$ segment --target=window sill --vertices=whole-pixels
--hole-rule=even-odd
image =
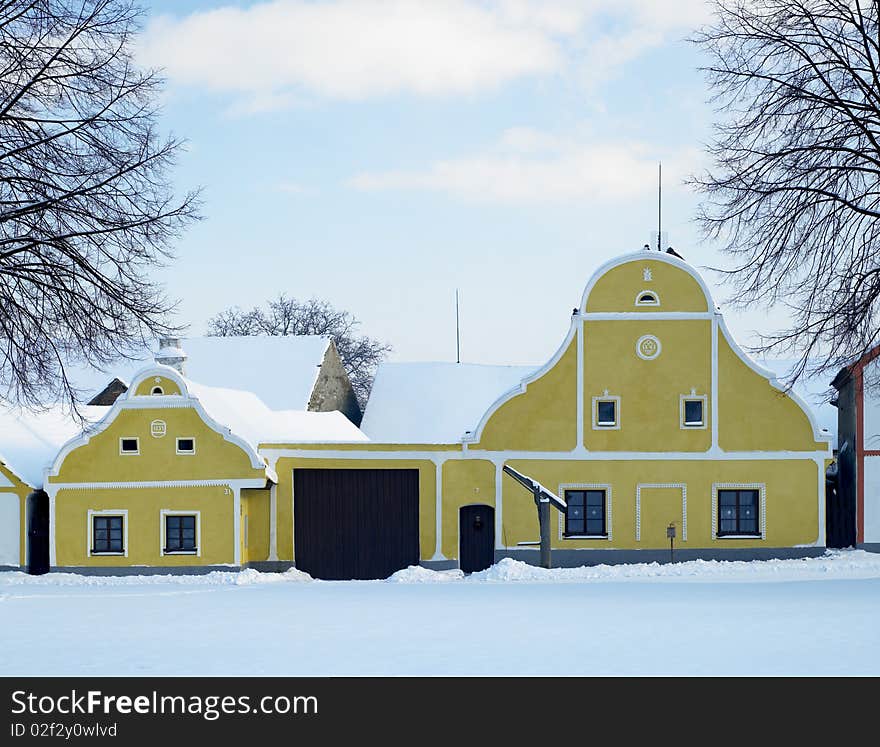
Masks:
[[[163,550],[163,555],[198,555],[198,550]]]
[[[592,535],[564,535],[562,540],[574,540],[593,539],[608,540],[608,534],[594,534]]]
[[[123,551],[90,551],[89,556],[124,556],[127,554]]]
[[[705,423],[701,422],[687,422],[683,424],[683,428],[705,428]]]
[[[618,423],[606,422],[599,422],[594,426],[598,429],[612,429],[618,427]]]
[[[758,539],[763,539],[762,534],[734,534],[722,535],[718,534],[720,535],[716,535],[716,539],[720,540],[735,539],[749,539],[753,540]]]

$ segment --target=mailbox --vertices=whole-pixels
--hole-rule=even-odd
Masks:
[[[676,529],[674,523],[670,523],[667,528],[666,535],[667,533],[667,538],[672,539],[676,538]]]

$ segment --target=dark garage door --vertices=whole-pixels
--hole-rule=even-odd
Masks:
[[[294,531],[296,567],[317,578],[328,579],[368,579],[385,578],[400,569],[419,563],[418,488],[418,470],[374,469],[295,469],[294,474]]]

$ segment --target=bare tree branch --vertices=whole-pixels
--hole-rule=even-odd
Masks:
[[[794,353],[799,360],[787,383],[791,384],[805,374],[832,374],[880,342],[878,319],[880,285],[880,3],[855,0],[715,0],[715,21],[692,38],[709,55],[710,63],[704,68],[718,113],[714,139],[708,148],[714,167],[691,180],[704,194],[699,220],[705,238],[721,241],[734,266],[720,271],[734,289],[733,303],[744,306],[781,304],[791,312],[792,327],[764,337],[754,350],[763,354]]]
[[[350,312],[336,309],[327,301],[312,298],[302,302],[281,292],[277,297],[267,302],[264,308],[257,307],[250,310],[243,310],[238,307],[226,308],[208,321],[208,334],[212,336],[256,336],[328,335],[332,337],[362,410],[366,404],[378,364],[387,357],[392,348],[387,344],[356,333],[359,323]]]
[[[86,359],[99,366],[137,351],[151,338],[175,331],[168,319],[174,306],[150,277],[157,266],[170,259],[172,244],[191,221],[198,218],[198,194],[191,192],[175,200],[169,176],[182,142],[158,135],[156,96],[162,85],[156,72],[139,70],[132,59],[132,42],[140,27],[141,11],[132,0],[33,0],[0,3],[0,387],[6,389],[1,398],[34,407],[58,397],[74,403],[75,395],[65,373],[65,363]]]

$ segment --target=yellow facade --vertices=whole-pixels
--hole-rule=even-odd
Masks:
[[[610,262],[595,274],[571,317],[569,329],[552,360],[497,399],[455,444],[263,442],[255,449],[213,421],[189,395],[184,380],[162,366],[143,374],[96,429],[61,451],[46,484],[53,505],[53,567],[212,566],[296,562],[294,472],[299,469],[414,469],[418,471],[418,538],[420,562],[456,565],[460,559],[460,509],[476,504],[492,508],[495,557],[534,558],[539,525],[532,496],[501,470],[507,464],[564,497],[573,490],[602,496],[603,532],[567,532],[565,516],[553,510],[552,545],[562,565],[647,558],[668,549],[667,528],[674,525],[676,549],[710,557],[824,547],[824,471],[831,454],[829,440],[819,431],[806,407],[748,359],[733,341],[701,278],[688,264],[666,255],[644,252]],[[199,553],[169,555],[163,552],[162,511],[196,511],[199,517]],[[90,515],[125,509],[127,536],[125,554],[94,556],[89,545]],[[720,531],[719,491],[739,491],[755,502],[755,528],[743,533]],[[196,441],[192,453],[179,453],[179,437]]]
[[[243,520],[246,516],[247,522],[243,521],[241,529],[241,551],[242,563],[262,562],[270,560],[270,491],[266,489],[243,489],[241,496],[242,507],[241,512]]]
[[[189,397],[184,380],[171,371],[161,368],[145,373],[109,410],[101,422],[64,447],[50,470],[45,488],[50,497],[51,545],[51,566],[59,568],[111,568],[137,566],[159,568],[210,566],[240,567],[253,559],[266,559],[269,554],[269,477],[264,460],[250,445],[211,419],[195,398]],[[96,517],[122,517],[123,547],[110,550],[96,542]],[[183,551],[166,536],[168,517],[183,517],[195,527],[195,540],[189,539]]]
[[[235,539],[233,519],[235,506],[233,491],[228,487],[220,486],[190,487],[184,488],[165,488],[60,489],[55,498],[55,542],[56,560],[53,567],[112,567],[129,566],[166,567],[204,565],[235,565]],[[197,549],[196,553],[172,554],[164,553],[163,515],[166,510],[198,515]],[[92,529],[90,518],[98,513],[124,516],[124,554],[95,554],[91,552]]]
[[[533,497],[500,470],[508,464],[564,497],[567,490],[604,490],[606,534],[587,538],[566,536],[564,515],[553,511],[552,545],[561,558],[564,563],[590,563],[592,550],[620,551],[623,560],[668,550],[667,526],[674,524],[676,548],[709,557],[733,557],[728,551],[756,553],[824,546],[824,470],[831,456],[829,441],[816,427],[805,405],[781,388],[738,349],[700,276],[686,262],[646,251],[608,263],[590,282],[557,354],[543,369],[525,379],[520,387],[500,397],[459,444],[261,444],[278,469],[278,558],[296,558],[292,542],[292,469],[324,469],[417,467],[420,471],[420,553],[422,562],[458,563],[460,507],[481,503],[495,509],[495,556],[528,557],[539,533]],[[757,497],[757,531],[742,535],[720,532],[719,491],[740,490]],[[612,427],[597,422],[598,401],[615,402],[616,421]],[[688,421],[684,404],[698,400],[702,418]],[[436,468],[441,469],[439,522]]]

